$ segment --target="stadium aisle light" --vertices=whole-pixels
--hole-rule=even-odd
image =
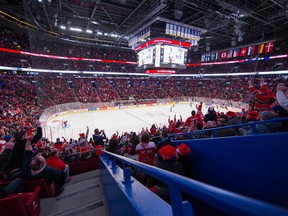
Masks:
[[[78,28],[70,27],[70,29],[71,31],[82,32],[82,29]]]
[[[92,30],[88,29],[87,28],[86,33],[92,34]]]

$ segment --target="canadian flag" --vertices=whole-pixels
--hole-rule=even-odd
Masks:
[[[221,53],[221,59],[226,58],[227,54],[226,52],[227,51]]]
[[[267,53],[268,52],[272,52],[274,44],[274,42],[268,42],[270,43],[266,43],[265,46],[265,52]]]

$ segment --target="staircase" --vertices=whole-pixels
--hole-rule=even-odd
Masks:
[[[102,184],[100,180],[99,170],[95,170],[72,177],[71,181],[65,185],[65,188],[62,194],[55,198],[51,198],[41,199],[41,216],[69,216],[73,215],[82,216],[86,216],[99,215],[104,216],[108,215],[107,205],[106,200],[103,194]]]

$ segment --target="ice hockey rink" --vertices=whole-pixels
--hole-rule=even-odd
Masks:
[[[120,136],[125,132],[138,132],[147,127],[150,129],[151,125],[156,124],[159,128],[164,125],[168,126],[168,118],[174,119],[174,114],[178,120],[181,114],[183,121],[190,116],[193,109],[196,110],[196,105],[200,103],[191,103],[177,103],[173,105],[163,105],[144,107],[123,108],[110,110],[102,110],[72,113],[72,114],[59,115],[49,120],[46,124],[44,131],[44,136],[54,141],[58,138],[64,137],[67,139],[71,138],[75,139],[79,139],[79,133],[85,133],[87,125],[89,128],[89,133],[88,137],[92,137],[95,129],[104,130],[109,139],[117,130]],[[216,111],[227,113],[227,109],[219,107],[214,105]],[[203,103],[202,111],[204,115],[207,111],[208,107]],[[233,108],[228,108],[229,110],[238,111],[240,109]],[[63,127],[63,121],[67,121],[67,126]]]

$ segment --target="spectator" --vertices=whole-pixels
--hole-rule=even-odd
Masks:
[[[215,122],[217,126],[217,115],[215,111],[213,106],[211,106],[208,108],[208,112],[204,117],[204,122],[208,123],[206,122],[210,121]]]
[[[278,83],[277,87],[277,91],[276,96],[278,102],[280,106],[284,108],[284,109],[288,111],[288,96],[287,98],[288,91],[288,87],[283,83]]]
[[[197,115],[195,110],[192,110],[191,112],[191,116],[186,119],[185,124],[190,128],[196,127],[197,123],[199,123],[203,125],[203,122],[200,114],[198,112]],[[201,108],[202,110],[202,106],[201,104]]]
[[[162,159],[158,162],[157,162],[156,166],[162,169],[172,172],[176,174],[183,175],[185,174],[185,170],[181,163],[180,163],[175,160],[176,154],[176,148],[170,145],[166,145],[159,150],[159,155]],[[160,181],[154,180],[156,179],[151,179],[150,186],[154,186],[149,188],[151,189],[150,190],[157,194],[160,197],[164,200],[168,202],[169,202],[169,190],[168,185]]]
[[[93,136],[94,144],[93,146],[102,145],[100,146],[104,147],[104,139],[106,139],[106,135],[104,130],[101,130],[99,133],[99,129],[95,129],[94,132]]]
[[[17,177],[19,177],[22,171],[23,164],[24,158],[23,154],[25,150],[25,148],[27,141],[26,137],[27,131],[24,130],[19,132],[15,135],[15,141],[14,139],[15,144],[13,148],[11,157],[7,166],[3,174],[6,179],[12,180]],[[42,135],[42,129],[40,126],[40,121],[36,123],[37,128],[37,132],[36,134],[31,141],[31,144],[35,144],[41,139]],[[31,149],[32,151],[32,146]]]
[[[191,151],[189,147],[186,144],[182,143],[177,147],[176,152],[176,161],[181,164],[184,168],[184,175],[188,177],[191,177],[191,173],[192,167],[190,162],[188,156],[189,155]]]
[[[55,169],[54,167],[48,167],[46,164],[46,159],[39,155],[34,156],[31,143],[32,141],[32,136],[28,136],[25,140],[26,142],[24,154],[24,158],[22,176],[25,179],[30,180],[35,179],[39,179],[43,178],[46,182],[49,185],[53,183],[54,182],[56,186],[56,191],[58,195],[64,190],[63,186],[65,183],[65,174],[63,171]]]
[[[59,170],[64,171],[65,175],[65,182],[68,182],[69,180],[69,166],[62,161],[62,159],[60,159],[58,155],[58,151],[57,149],[53,149],[50,153],[50,157],[46,160],[46,165],[49,167],[54,167],[54,168]]]
[[[235,136],[237,133],[235,129],[236,128],[227,128],[225,129],[218,130],[216,131],[217,137],[218,137]],[[221,115],[220,116],[218,127],[222,127],[229,126],[228,120],[229,122],[227,115],[223,114]]]
[[[163,147],[167,145],[171,145],[172,143],[169,137],[168,136],[168,131],[166,130],[162,130],[161,136],[161,140],[162,141],[158,142],[157,147],[157,152]]]
[[[274,132],[279,132],[281,127],[281,123],[279,122],[269,122],[271,123],[266,123],[256,124],[256,128],[259,134],[269,133]],[[260,121],[270,120],[271,119],[275,118],[275,117],[272,112],[268,111],[265,111],[260,114]],[[243,131],[241,132],[245,135],[253,134],[253,129],[251,128]]]
[[[130,141],[132,145],[130,149],[130,155],[134,155],[136,150],[136,146],[138,145],[140,141],[139,142],[139,138],[136,133],[137,132],[133,132],[131,137]]]
[[[146,164],[153,165],[154,165],[155,161],[155,155],[157,147],[156,147],[155,143],[150,141],[150,137],[149,132],[143,131],[140,138],[140,142],[136,147],[136,154],[138,154],[138,161],[139,161]]]

